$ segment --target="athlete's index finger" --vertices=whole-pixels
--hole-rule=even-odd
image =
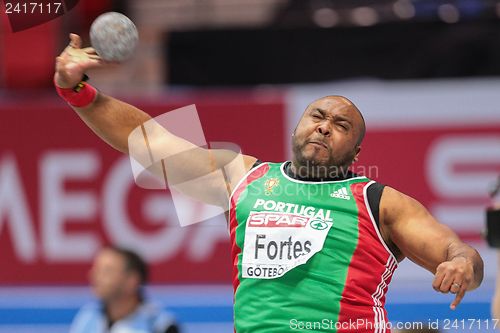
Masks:
[[[450,305],[450,309],[453,310],[457,309],[456,308],[460,303],[464,297],[466,291],[466,287],[465,289],[462,285],[462,287],[458,293],[457,293],[455,298]]]

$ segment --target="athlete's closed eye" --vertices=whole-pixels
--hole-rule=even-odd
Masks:
[[[338,122],[337,124],[341,129],[345,131],[349,131],[350,129],[350,127],[348,123],[344,122]]]
[[[314,109],[311,114],[312,117],[316,119],[324,119],[324,113],[319,109]]]

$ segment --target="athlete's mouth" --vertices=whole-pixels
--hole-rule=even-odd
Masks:
[[[323,147],[328,150],[329,150],[329,148],[324,142],[318,141],[309,141],[308,143],[319,146]]]

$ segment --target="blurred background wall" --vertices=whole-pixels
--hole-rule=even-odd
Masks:
[[[226,141],[238,144],[243,152],[267,161],[281,161],[290,157],[290,135],[307,103],[326,94],[347,95],[365,114],[368,132],[356,170],[417,198],[442,222],[452,227],[464,240],[479,249],[486,263],[483,287],[468,295],[455,313],[448,309],[451,297],[435,293],[431,287],[432,275],[408,261],[401,263],[388,294],[388,317],[395,322],[490,318],[490,304],[496,273],[496,252],[488,248],[483,239],[485,209],[490,203],[488,193],[500,173],[500,1],[488,0],[144,0],[128,1],[80,0],[62,17],[26,30],[14,31],[2,8],[0,44],[0,332],[65,332],[76,310],[93,296],[86,287],[88,270],[94,254],[103,244],[116,243],[131,247],[144,255],[152,266],[151,296],[177,315],[186,332],[232,333],[232,290],[230,284],[229,237],[221,218],[181,229],[168,191],[143,190],[135,186],[128,159],[111,149],[94,136],[62,100],[56,97],[52,84],[54,58],[67,45],[69,31],[81,34],[87,46],[90,23],[100,14],[113,9],[129,15],[139,28],[140,44],[134,58],[124,64],[89,72],[92,84],[104,92],[131,102],[155,116],[185,105],[196,104],[207,142]]]

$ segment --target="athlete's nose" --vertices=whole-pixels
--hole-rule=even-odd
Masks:
[[[325,122],[324,122],[318,126],[317,129],[317,130],[321,135],[326,136],[330,136],[331,132],[329,125]]]

